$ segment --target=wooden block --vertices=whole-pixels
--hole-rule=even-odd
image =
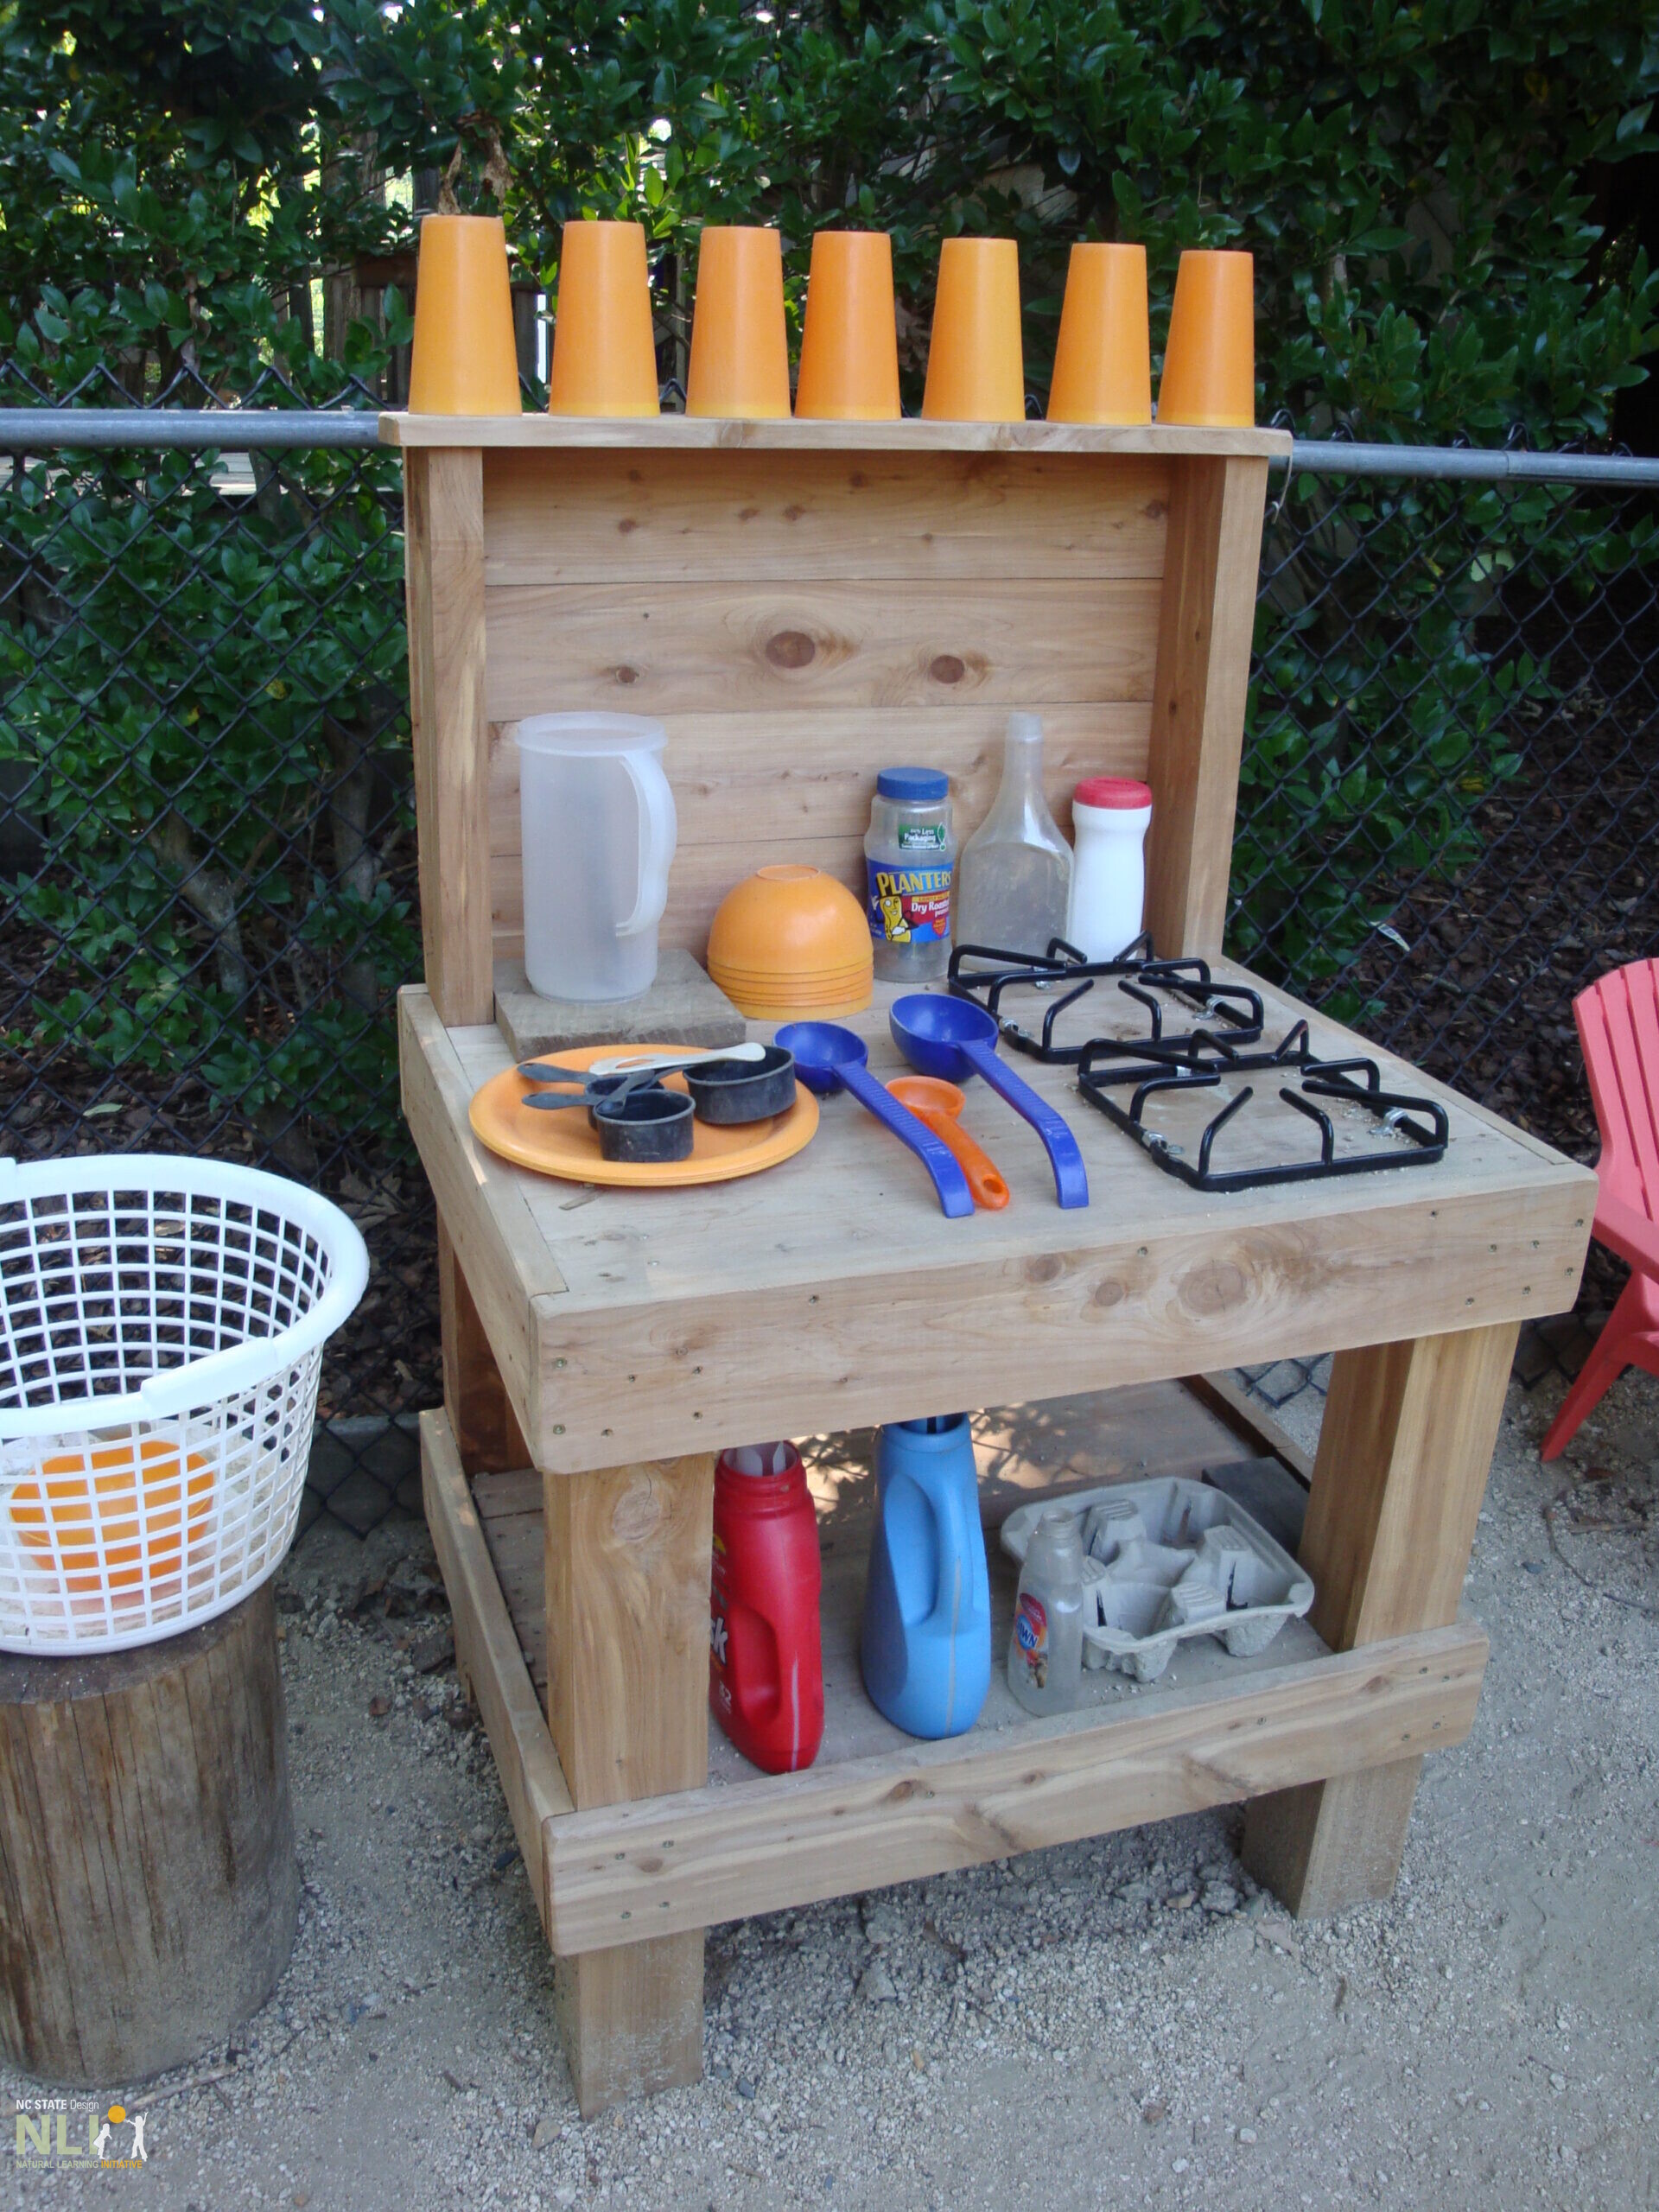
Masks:
[[[1316,1583],[1312,1624],[1333,1647],[1347,1649],[1450,1623],[1455,1618],[1514,1355],[1516,1325],[1503,1324],[1340,1353],[1333,1364],[1300,1559]],[[1243,1843],[1245,1864],[1299,1915],[1325,1914],[1392,1891],[1417,1777],[1414,1763],[1392,1771],[1272,1796],[1250,1808]]]
[[[488,803],[488,729],[484,710],[486,640],[481,455],[478,451],[441,449],[409,456],[405,463],[405,552],[412,731],[423,948],[427,985],[443,1020],[453,1025],[489,1020],[492,1009]]]
[[[494,973],[496,1020],[516,1062],[542,1057],[556,1058],[560,1051],[593,1045],[668,1042],[717,1047],[742,1042],[747,1035],[747,1021],[687,950],[666,945],[660,951],[656,979],[650,991],[625,1001],[580,1002],[550,1000],[531,990],[522,961],[497,960]]]
[[[556,1960],[555,2004],[579,2109],[587,2120],[624,2101],[698,2081],[702,2073],[703,2013],[703,1936],[701,1929]]]
[[[1149,769],[1154,800],[1147,851],[1147,925],[1160,955],[1220,953],[1224,925],[1266,489],[1266,461],[1206,459],[1185,462],[1174,474],[1158,634]]]
[[[289,1960],[300,1896],[286,1757],[285,1709],[270,1584],[234,1608],[183,1635],[133,1650],[54,1660],[0,1655],[0,2050],[26,2072],[57,2084],[99,2088],[143,2080],[219,2048],[263,2003]]]

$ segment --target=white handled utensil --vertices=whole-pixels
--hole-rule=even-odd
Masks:
[[[611,1056],[594,1061],[587,1072],[596,1077],[675,1069],[704,1061],[758,1061],[763,1058],[766,1047],[757,1040],[726,1047],[655,1054],[626,1053]]]

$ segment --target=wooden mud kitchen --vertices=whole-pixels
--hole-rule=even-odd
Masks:
[[[1000,1144],[1007,1210],[945,1219],[909,1156],[851,1102],[829,1099],[808,1148],[766,1173],[704,1188],[588,1191],[505,1164],[474,1139],[469,1102],[513,1057],[495,1021],[495,964],[521,958],[523,893],[514,721],[541,710],[618,709],[660,718],[681,826],[662,939],[701,958],[719,899],[765,861],[809,861],[856,887],[876,769],[905,760],[947,770],[963,837],[990,803],[1010,708],[1044,716],[1051,802],[1064,827],[1079,775],[1143,777],[1154,794],[1145,918],[1160,955],[1205,955],[1217,981],[1254,983],[1276,1037],[1306,1009],[1220,957],[1268,472],[1290,453],[1281,432],[1018,425],[384,416],[381,435],[404,454],[410,639],[426,982],[401,995],[402,1099],[441,1213],[445,1408],[423,1418],[425,1504],[452,1603],[461,1669],[487,1729],[557,1974],[561,2023],[583,2113],[699,2075],[705,1927],[1230,1802],[1246,1801],[1245,1862],[1296,1913],[1322,1914],[1391,1891],[1424,1751],[1459,1743],[1471,1727],[1488,1645],[1459,1604],[1520,1320],[1572,1304],[1596,1191],[1587,1170],[1310,1013],[1320,1057],[1369,1054],[1389,1089],[1439,1104],[1448,1139],[1433,1166],[1222,1192],[1190,1187],[1079,1096],[1076,1067],[1020,1063],[1083,1146],[1090,1203],[1064,1211],[1034,1142]],[[991,1544],[996,1682],[976,1727],[938,1743],[904,1737],[865,1698],[856,1658],[868,1482],[822,1519],[827,1728],[816,1764],[779,1777],[750,1768],[709,1724],[709,1615],[714,1459],[728,1444],[837,1435],[926,1414],[1014,1408],[985,1517],[1046,1480],[1185,1472],[1264,1446],[1214,1370],[1326,1351],[1336,1355],[1299,1553],[1315,1603],[1258,1657],[1226,1659],[1205,1639],[1154,1684],[1090,1672],[1076,1712],[1033,1719],[1001,1684],[1013,1580]],[[857,1027],[881,1080],[901,1071],[880,983]]]

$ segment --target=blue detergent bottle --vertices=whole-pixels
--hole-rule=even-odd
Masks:
[[[987,1695],[992,1667],[988,1562],[977,1503],[977,1473],[968,1415],[957,1414],[885,1425],[880,1431],[876,1466],[878,1508],[867,1581],[861,1635],[861,1665],[866,1690],[880,1710],[899,1727],[918,1738],[939,1738],[963,1732],[974,1726]]]

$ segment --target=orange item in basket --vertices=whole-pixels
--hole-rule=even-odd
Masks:
[[[58,1557],[66,1589],[73,1594],[137,1591],[144,1586],[146,1562],[152,1592],[159,1580],[180,1576],[183,1545],[197,1545],[207,1533],[213,1505],[214,1474],[211,1462],[194,1453],[182,1465],[178,1446],[152,1435],[85,1452],[57,1453],[42,1461],[45,1498],[36,1480],[20,1482],[11,1492],[10,1516],[24,1547]]]

